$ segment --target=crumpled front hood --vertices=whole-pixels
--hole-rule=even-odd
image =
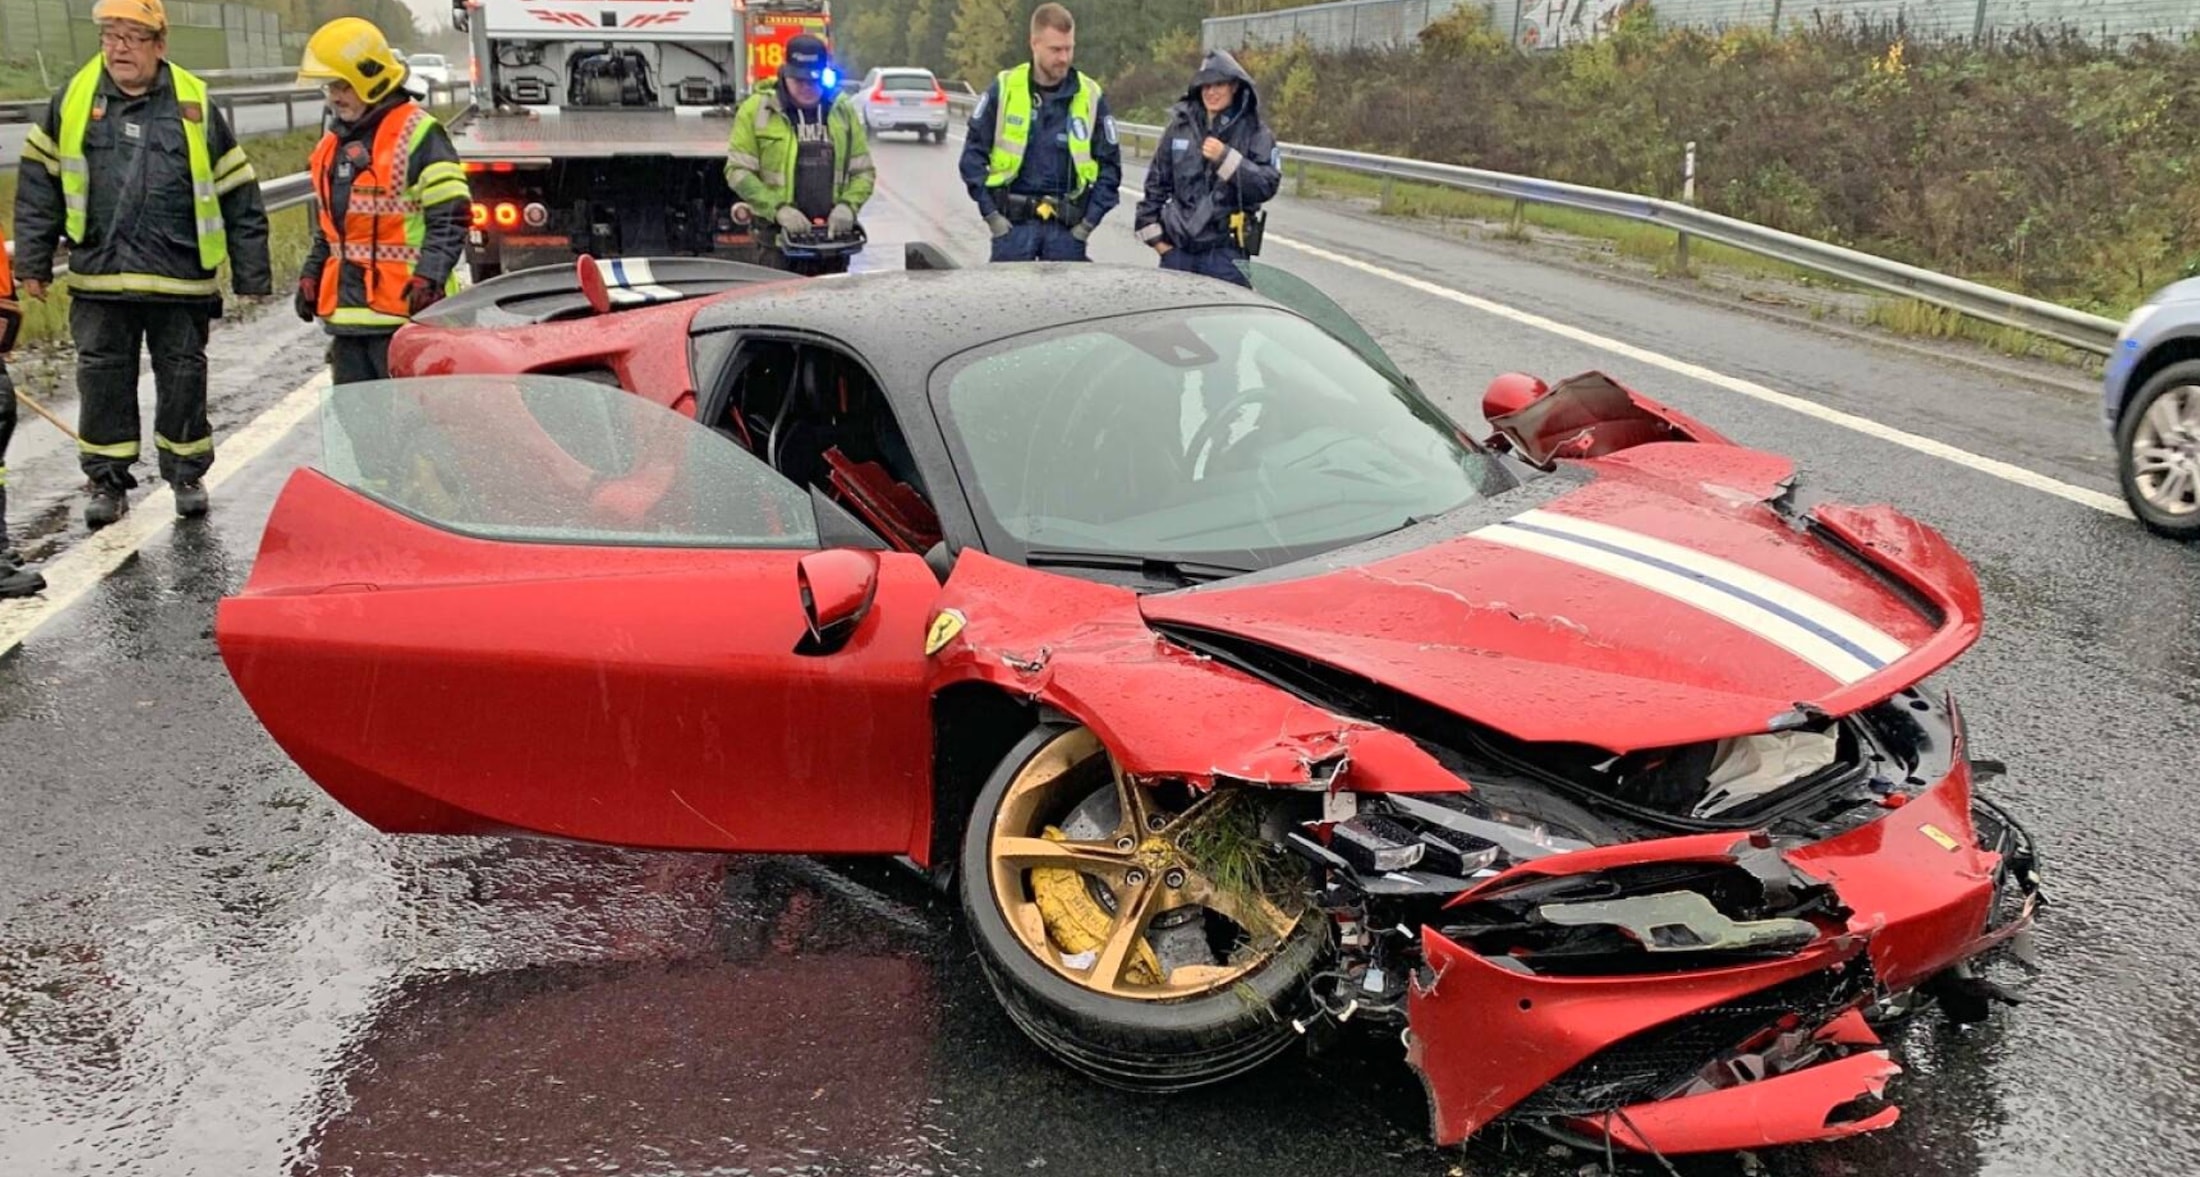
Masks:
[[[1815,517],[1848,545],[1796,528],[1765,501],[1789,469],[1781,459],[1733,447],[1666,443],[1579,464],[1594,480],[1561,496],[1427,546],[1300,578],[1236,583],[1144,599],[1148,623],[1224,632],[1365,677],[1524,740],[1580,742],[1622,752],[1760,732],[1803,703],[1838,715],[1875,702],[1923,677],[1967,647],[1978,633],[1978,593],[1971,571],[1935,533],[1888,509],[1824,508]]]

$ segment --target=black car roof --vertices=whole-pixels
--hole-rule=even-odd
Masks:
[[[1083,263],[1017,263],[948,270],[887,271],[772,283],[703,308],[692,322],[694,332],[772,329],[817,333],[842,341],[872,364],[891,391],[921,394],[922,383],[936,364],[961,352],[1016,335],[1124,314],[1212,307],[1278,305],[1246,289],[1210,278],[1132,266]]]

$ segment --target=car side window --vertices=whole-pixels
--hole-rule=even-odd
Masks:
[[[891,546],[920,553],[941,539],[937,516],[904,429],[868,367],[842,349],[818,340],[757,337],[744,340],[729,367],[729,384],[713,424],[794,485],[815,490],[844,507]]]
[[[560,377],[533,375],[479,375],[378,381],[337,386],[324,401],[322,469],[331,479],[435,527],[476,538],[516,542],[713,548],[808,549],[819,547],[816,515],[806,492],[748,453],[689,418],[616,387]]]

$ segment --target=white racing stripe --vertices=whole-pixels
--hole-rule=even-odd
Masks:
[[[1536,516],[1548,517],[1544,512],[1531,512],[1472,532],[1472,537],[1540,555],[1622,580],[1702,611],[1789,652],[1844,686],[1861,680],[1881,669],[1886,662],[1776,603],[1690,567],[1649,555],[1637,546],[1647,538],[1616,528],[1604,528],[1606,534],[1624,538],[1619,544],[1541,525]],[[1806,595],[1788,586],[1785,596]]]
[[[134,503],[122,520],[92,535],[60,557],[40,567],[49,585],[40,596],[0,602],[0,655],[5,655],[45,624],[85,596],[147,543],[175,524],[173,491],[164,484]],[[291,392],[231,436],[221,439],[217,463],[204,480],[209,491],[216,491],[316,410],[330,379],[325,370]]]
[[[2026,468],[1984,456],[1932,439],[1684,361],[1319,247],[1271,233],[1265,239],[1321,259],[1391,281],[1423,293],[1608,352],[1946,461],[2119,518],[2133,518],[2126,504],[2116,496],[2070,484]]]
[[[1891,663],[1910,652],[1905,643],[1836,605],[1779,580],[1721,558],[1657,538],[1607,524],[1542,510],[1529,510],[1511,521],[1542,527],[1659,560],[1760,599],[1792,614],[1883,663]]]

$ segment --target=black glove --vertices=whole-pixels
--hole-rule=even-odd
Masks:
[[[444,292],[440,284],[432,282],[423,277],[415,276],[407,284],[405,294],[409,314],[416,316],[443,299]]]
[[[293,310],[302,322],[312,323],[317,317],[318,288],[319,284],[317,278],[302,276],[298,282],[293,302]]]

